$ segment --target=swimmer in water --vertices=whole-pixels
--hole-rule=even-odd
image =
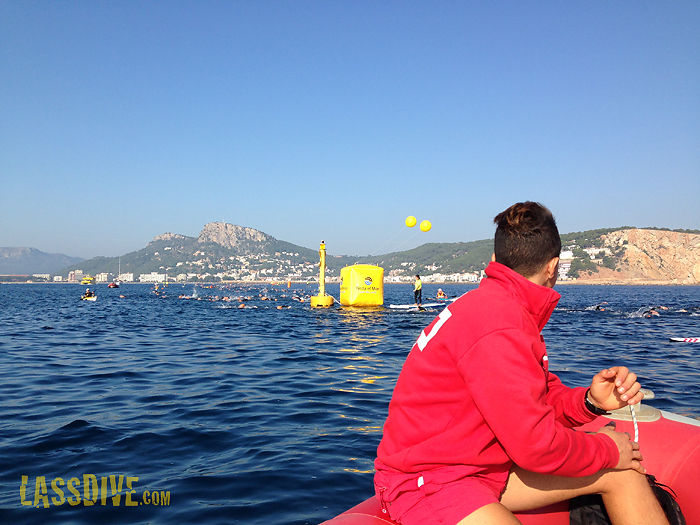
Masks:
[[[656,310],[656,306],[651,308],[643,312],[643,316],[646,318],[650,318],[656,316],[660,316],[659,312]]]
[[[603,305],[607,305],[609,303],[605,302],[601,302],[591,306],[586,307],[585,310],[588,311],[605,311],[605,309]]]

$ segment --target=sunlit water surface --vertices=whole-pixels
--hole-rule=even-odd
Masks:
[[[372,464],[395,379],[415,338],[440,310],[409,311],[384,308],[311,310],[307,299],[317,291],[312,286],[233,286],[227,289],[172,285],[155,294],[152,285],[124,285],[117,290],[98,285],[98,302],[79,301],[82,287],[71,285],[0,285],[0,523],[92,523],[307,524],[328,519],[372,494]],[[698,362],[700,344],[669,343],[669,336],[700,336],[700,287],[561,286],[562,300],[544,331],[552,370],[571,386],[586,385],[599,369],[624,363],[637,371],[643,384],[656,392],[654,406],[694,417],[700,417],[700,376]],[[95,505],[53,505],[50,482],[56,478],[84,480],[85,473],[106,484]],[[145,490],[170,494],[167,504],[126,507],[124,496],[116,506],[109,493],[104,505],[100,498],[109,491],[109,475],[139,477],[132,485],[136,503]],[[386,285],[385,304],[411,302],[412,286]],[[39,498],[34,508],[36,480],[42,475],[47,480],[47,498]],[[640,311],[655,304],[667,307],[657,318],[643,318]],[[473,288],[465,285],[440,285],[453,297]],[[434,295],[438,286],[424,285],[424,296]],[[605,300],[605,312],[589,308]],[[22,475],[27,476],[26,492],[21,495]],[[229,297],[232,301],[209,300],[212,296]],[[328,291],[338,298],[337,284]]]

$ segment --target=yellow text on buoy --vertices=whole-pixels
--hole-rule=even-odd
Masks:
[[[310,304],[312,308],[321,308],[333,306],[334,302],[333,297],[325,294],[325,266],[326,250],[325,243],[322,239],[320,246],[319,252],[320,258],[319,281],[319,295],[310,298]]]

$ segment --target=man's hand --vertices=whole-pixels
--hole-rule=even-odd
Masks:
[[[610,437],[614,441],[618,448],[619,454],[619,461],[615,468],[616,470],[632,469],[637,471],[642,474],[646,473],[645,468],[640,464],[643,458],[639,449],[639,444],[631,441],[629,434],[615,431],[613,427],[605,425],[597,433],[602,433]]]
[[[605,410],[613,410],[638,403],[643,399],[643,393],[640,392],[641,386],[637,381],[637,376],[625,367],[620,366],[603,370],[594,376],[591,383],[589,394],[589,401],[594,405]]]

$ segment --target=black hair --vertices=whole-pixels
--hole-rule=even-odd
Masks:
[[[494,250],[496,262],[503,264],[524,276],[529,277],[540,271],[545,264],[555,257],[559,256],[561,249],[561,239],[553,216],[550,210],[538,203],[530,201],[516,203],[497,215],[493,220],[497,225],[494,242]]]

